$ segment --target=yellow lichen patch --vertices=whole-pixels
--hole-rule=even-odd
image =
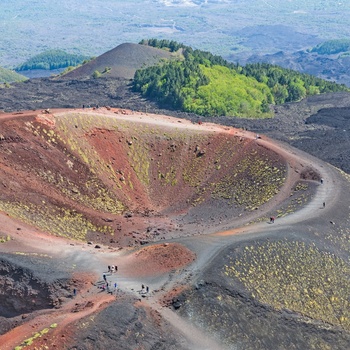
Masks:
[[[35,344],[35,340],[42,337],[42,336],[47,334],[48,332],[49,334],[50,329],[51,328],[55,328],[57,327],[57,324],[53,324],[56,326],[54,327],[50,326],[50,328],[48,328],[45,328],[38,332],[34,333],[31,337],[24,340],[20,345],[15,347],[14,350],[20,350],[32,345]],[[34,348],[37,349],[47,349],[46,345],[42,347],[38,348]]]
[[[232,259],[229,264],[224,267],[224,275],[230,278],[238,278],[259,302],[269,304],[278,309],[289,309],[306,316],[336,325],[341,326],[345,329],[350,330],[350,312],[348,298],[350,294],[350,287],[349,283],[350,267],[346,262],[332,254],[321,251],[313,244],[308,245],[298,241],[278,241],[274,242],[265,242],[260,244],[248,245]]]
[[[10,241],[11,240],[11,236],[10,235],[2,236],[1,234],[0,239],[0,243],[5,243]]]
[[[286,172],[285,166],[281,164],[277,164],[270,158],[262,153],[258,153],[256,150],[252,150],[251,152],[237,162],[232,168],[232,173],[228,175],[221,181],[213,186],[212,194],[213,198],[222,198],[228,200],[234,204],[242,206],[249,210],[253,210],[265,203],[278,193],[285,180]]]
[[[150,167],[149,156],[146,144],[144,144],[140,138],[133,137],[132,142],[129,147],[128,155],[130,163],[136,174],[139,180],[145,185],[149,185],[149,169]]]
[[[108,226],[97,226],[92,223],[81,214],[73,210],[66,209],[61,207],[49,206],[36,206],[32,204],[28,204],[15,202],[8,202],[0,201],[0,209],[8,213],[12,216],[23,221],[31,224],[47,232],[60,236],[81,240],[85,240],[87,232],[97,232],[113,234],[114,232],[112,228]]]

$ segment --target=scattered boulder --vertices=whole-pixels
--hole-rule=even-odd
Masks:
[[[109,218],[104,218],[102,219],[106,222],[113,222],[113,219]]]

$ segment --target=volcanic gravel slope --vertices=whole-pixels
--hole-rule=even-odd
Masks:
[[[173,55],[168,51],[155,48],[154,47],[130,43],[125,43],[103,54],[81,66],[65,74],[62,78],[71,80],[78,79],[84,79],[91,78],[95,72],[99,72],[102,75],[111,78],[115,78],[132,79],[137,69],[157,64],[161,59],[170,59]]]

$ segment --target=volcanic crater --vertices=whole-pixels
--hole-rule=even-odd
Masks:
[[[1,209],[13,216],[35,226],[43,231],[67,238],[98,242],[121,248],[166,238],[170,235],[181,235],[180,229],[195,219],[202,225],[210,226],[219,218],[227,223],[236,217],[266,205],[279,191],[286,179],[288,168],[286,160],[274,151],[260,145],[254,138],[240,135],[232,128],[221,129],[214,125],[208,128],[183,120],[155,118],[150,115],[123,110],[100,108],[62,111],[30,113],[25,115],[2,118],[0,148],[2,171],[0,178],[2,186]]]
[[[315,331],[296,321],[292,313],[286,315],[281,328],[275,325],[281,311],[256,300],[239,279],[241,272],[234,265],[231,252],[240,244],[249,247],[239,250],[243,260],[245,249],[252,249],[249,242],[259,235],[261,242],[286,238],[293,240],[308,239],[312,233],[306,233],[301,221],[317,217],[316,194],[322,191],[322,199],[338,195],[330,180],[336,171],[325,169],[310,157],[301,157],[263,136],[241,129],[116,108],[101,107],[29,111],[0,115],[0,206],[2,263],[0,282],[5,291],[18,290],[11,296],[2,295],[1,340],[5,350],[18,346],[27,348],[51,346],[66,349],[104,348],[115,345],[117,338],[123,348],[157,348],[162,349],[225,348],[237,339],[248,348],[260,344],[265,328],[255,325],[256,340],[248,342],[244,332],[238,336],[227,332],[232,322],[247,322],[242,319],[226,317],[225,311],[234,315],[244,302],[247,314],[265,315],[267,323],[275,326],[275,336],[297,322],[301,337]],[[287,234],[292,222],[301,222],[300,233]],[[102,320],[106,315],[116,328],[108,329]],[[118,265],[117,273],[107,272],[107,265]],[[210,310],[224,310],[214,316],[211,324]],[[267,225],[271,216],[276,217],[277,225]],[[248,227],[252,227],[243,244],[242,239]],[[211,339],[200,326],[210,330]],[[179,310],[181,319],[170,310]],[[321,339],[327,339],[328,333],[323,331]],[[324,228],[327,214],[319,225]],[[285,231],[275,230],[284,223]],[[349,339],[346,333],[340,341],[345,342]],[[151,291],[141,288],[146,282]],[[225,322],[219,332],[220,319]],[[230,303],[224,305],[221,301],[230,299]],[[266,348],[276,339],[271,337]],[[207,302],[207,310],[200,305]],[[284,244],[276,243],[279,250]]]

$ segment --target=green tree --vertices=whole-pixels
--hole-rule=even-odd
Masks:
[[[333,91],[350,91],[346,86],[333,83],[305,74],[300,73],[273,65],[264,63],[248,64],[244,67],[225,61],[222,57],[213,55],[208,52],[193,49],[189,47],[166,40],[149,39],[141,41],[143,44],[171,50],[181,49],[183,57],[173,60],[163,62],[155,66],[149,67],[136,71],[133,82],[134,91],[139,91],[146,97],[153,99],[162,107],[177,109],[208,116],[225,115],[252,117],[265,117],[271,115],[269,104],[297,101],[309,95]]]
[[[62,50],[48,50],[33,57],[29,59],[14,69],[17,71],[22,71],[36,69],[53,70],[51,69],[65,68],[69,66],[76,66],[81,64],[89,59],[89,57],[81,55],[71,54],[66,52]]]
[[[97,70],[95,70],[92,75],[93,78],[96,79],[100,77],[101,77],[102,74]]]
[[[306,97],[306,90],[302,83],[303,82],[292,82],[289,86],[288,93],[289,91],[289,96],[287,100],[288,101],[298,101]]]

